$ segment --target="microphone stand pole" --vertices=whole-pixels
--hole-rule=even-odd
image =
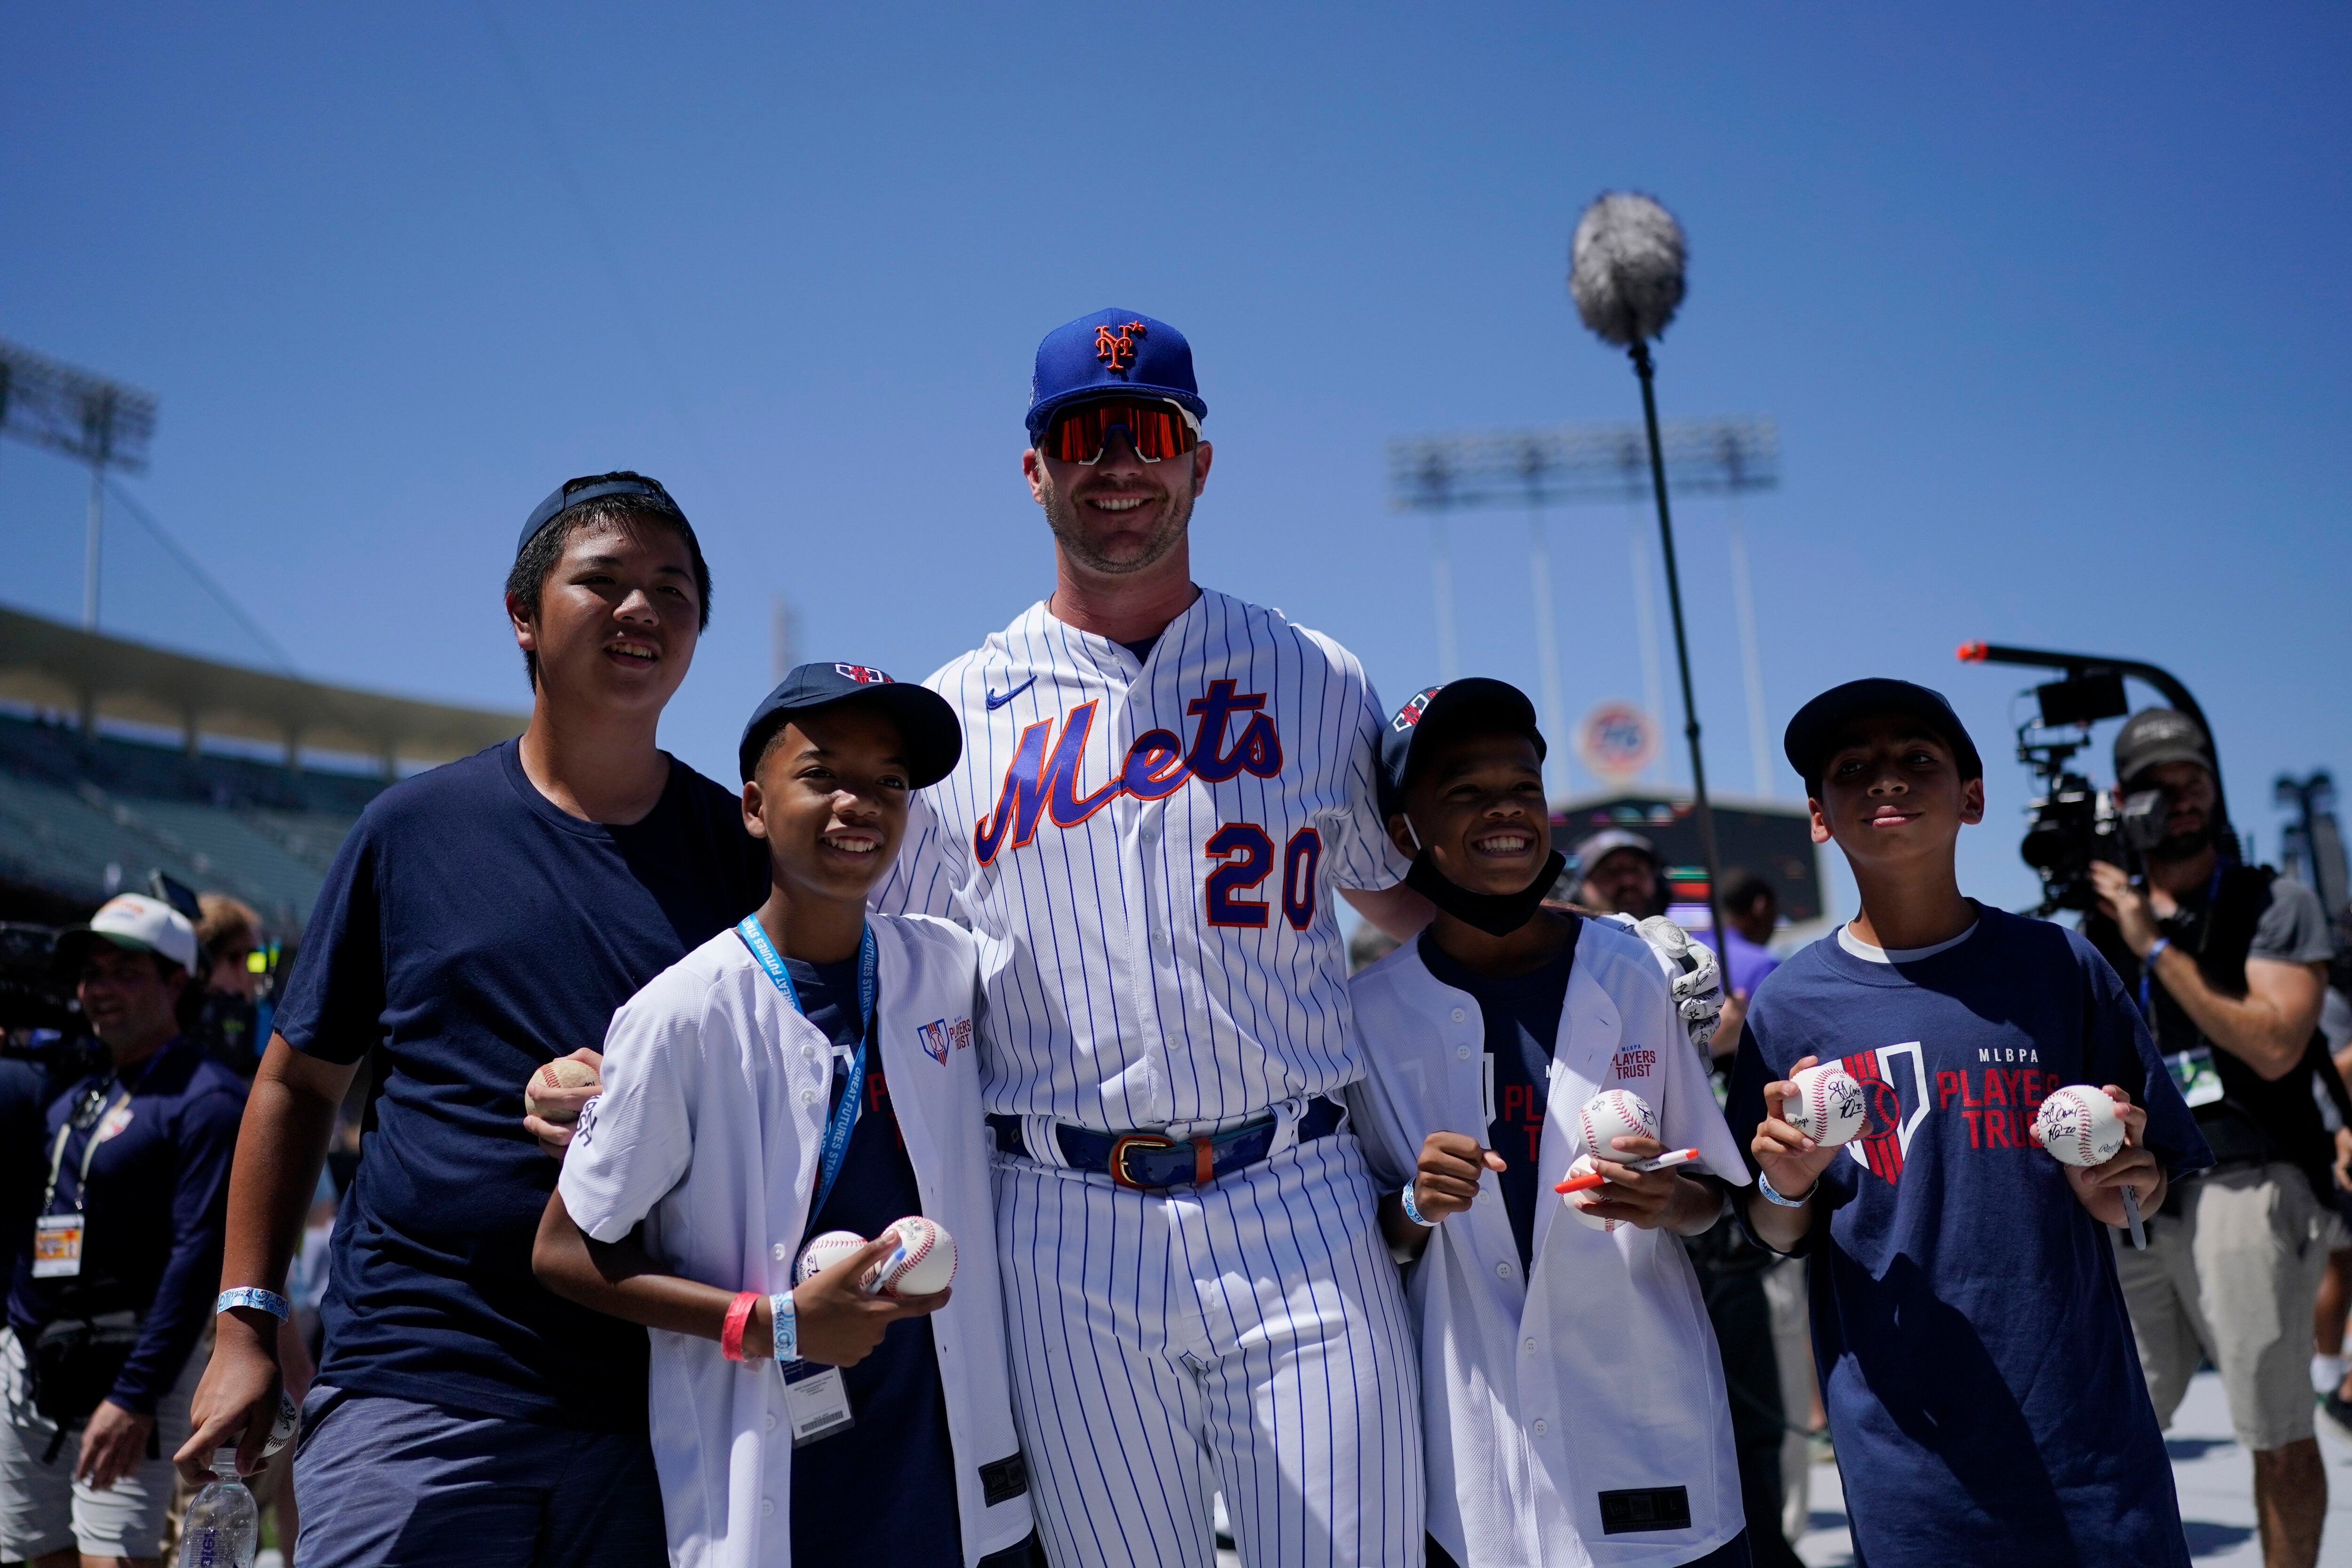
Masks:
[[[1707,884],[1707,902],[1713,943],[1719,958],[1727,960],[1727,936],[1721,910],[1719,867],[1715,826],[1706,786],[1679,584],[1664,465],[1653,384],[1654,364],[1645,341],[1637,338],[1629,351],[1641,387],[1652,474],[1677,659],[1693,778],[1696,815]]]

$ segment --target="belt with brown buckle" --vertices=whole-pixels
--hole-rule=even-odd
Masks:
[[[1270,1115],[1221,1133],[1178,1139],[1148,1131],[1109,1132],[1064,1123],[1055,1125],[1055,1139],[1069,1168],[1107,1174],[1120,1187],[1146,1191],[1206,1184],[1265,1159],[1269,1153],[1280,1121]],[[1329,1097],[1317,1096],[1297,1123],[1299,1142],[1329,1135],[1344,1122],[1344,1108]],[[1021,1117],[992,1114],[988,1119],[1000,1152],[1027,1156]]]

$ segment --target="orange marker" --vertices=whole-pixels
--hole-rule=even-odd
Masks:
[[[1645,1173],[1678,1166],[1697,1160],[1700,1152],[1694,1148],[1669,1152],[1654,1158],[1637,1162],[1614,1161],[1633,1173]],[[1601,1173],[1596,1171],[1586,1174],[1570,1178],[1555,1185],[1554,1192],[1565,1194],[1591,1189],[1603,1184],[1608,1179]]]

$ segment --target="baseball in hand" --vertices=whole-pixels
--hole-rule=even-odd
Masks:
[[[1864,1131],[1868,1121],[1867,1102],[1859,1082],[1836,1063],[1826,1063],[1795,1073],[1790,1080],[1797,1093],[1782,1102],[1781,1118],[1820,1147],[1833,1147],[1847,1143]]]
[[[296,1436],[299,1423],[299,1412],[290,1394],[281,1387],[278,1413],[263,1452],[264,1458],[271,1458],[287,1447]]]
[[[1605,1232],[1612,1231],[1624,1222],[1591,1214],[1584,1205],[1588,1202],[1595,1204],[1607,1201],[1607,1185],[1605,1182],[1601,1186],[1562,1194],[1561,1199],[1579,1221],[1590,1228]],[[1567,1175],[1570,1179],[1592,1173],[1597,1167],[1592,1156],[1588,1153],[1579,1156],[1568,1170]]]
[[[897,1245],[876,1268],[868,1282],[871,1289],[896,1296],[928,1296],[948,1289],[958,1264],[955,1242],[944,1227],[923,1216],[911,1216],[893,1222],[876,1239],[894,1241]]]
[[[550,1108],[539,1099],[542,1093],[588,1087],[599,1082],[600,1075],[596,1068],[568,1057],[547,1062],[534,1071],[525,1089],[525,1108],[531,1114],[559,1124],[570,1124],[577,1120],[577,1111],[567,1108]]]
[[[1591,1097],[1579,1112],[1578,1125],[1586,1150],[1595,1157],[1620,1163],[1642,1157],[1619,1152],[1612,1140],[1620,1136],[1655,1139],[1659,1136],[1659,1121],[1654,1109],[1636,1094],[1625,1089],[1606,1089]]]
[[[835,1230],[821,1234],[811,1241],[799,1258],[794,1274],[795,1285],[806,1283],[816,1275],[866,1246],[866,1238],[846,1230]]]
[[[2071,1085],[2057,1089],[2045,1099],[2035,1118],[2032,1131],[2036,1141],[2061,1162],[2079,1167],[2095,1166],[2114,1157],[2125,1143],[2126,1129],[2117,1104],[2104,1089],[2093,1085]]]

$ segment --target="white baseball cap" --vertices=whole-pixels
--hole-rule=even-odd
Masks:
[[[191,973],[196,970],[198,945],[194,926],[183,914],[159,900],[139,894],[124,893],[107,900],[85,925],[69,928],[59,935],[56,950],[58,965],[78,964],[87,938],[102,938],[121,948],[154,952]]]

